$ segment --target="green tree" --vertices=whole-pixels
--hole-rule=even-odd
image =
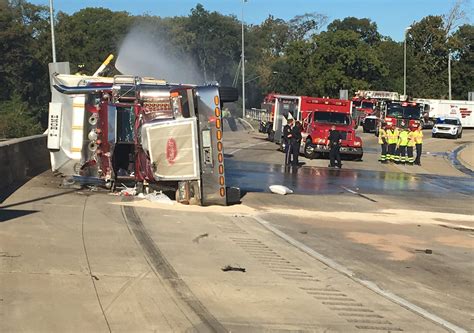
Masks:
[[[456,31],[453,36],[453,42],[454,46],[452,70],[452,90],[453,98],[458,99],[467,99],[467,93],[470,91],[474,91],[474,25],[465,24]]]
[[[365,42],[370,45],[374,45],[380,41],[382,36],[378,32],[376,23],[367,18],[360,19],[353,17],[348,17],[342,20],[337,19],[328,25],[327,30],[329,32],[335,32],[339,30],[352,31],[358,33],[361,39]]]
[[[75,72],[79,65],[83,65],[82,71],[91,75],[107,57],[111,53],[116,55],[120,43],[126,34],[130,27],[132,19],[127,12],[114,12],[108,9],[100,8],[85,8],[71,15],[60,12],[57,16],[57,20],[56,31],[57,39],[58,61],[69,61],[71,64],[71,71]]]
[[[42,133],[42,129],[40,124],[31,113],[31,110],[28,103],[24,102],[19,95],[15,95],[9,100],[0,102],[0,138],[15,138],[33,135]]]

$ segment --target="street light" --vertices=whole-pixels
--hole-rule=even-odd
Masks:
[[[448,50],[448,82],[449,96],[449,100],[453,99],[452,98],[451,89],[451,50]]]
[[[56,63],[56,52],[55,43],[54,24],[54,15],[53,4],[53,0],[49,0],[50,8],[50,23],[51,29],[52,47],[52,53],[53,63]]]
[[[407,66],[406,62],[407,54],[407,35],[408,31],[413,27],[410,26],[405,29],[404,38],[404,96],[406,96],[406,86]]]
[[[241,24],[242,36],[241,57],[242,78],[242,101],[243,113],[242,117],[245,118],[245,54],[244,49],[245,51],[244,42],[245,44],[244,35],[244,3],[248,1],[246,0],[242,0],[242,11]]]

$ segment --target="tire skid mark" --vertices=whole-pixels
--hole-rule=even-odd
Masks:
[[[205,326],[212,332],[229,332],[207,309],[194,294],[184,281],[180,278],[178,274],[164,256],[147,231],[140,218],[132,206],[122,206],[122,213],[131,231],[137,240],[146,256],[149,260],[153,269],[176,293],[179,299],[185,303],[200,319]]]

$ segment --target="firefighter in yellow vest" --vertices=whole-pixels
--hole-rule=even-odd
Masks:
[[[408,140],[409,133],[408,129],[404,128],[403,128],[399,134],[398,144],[397,145],[399,153],[399,162],[402,164],[406,164],[407,160],[407,147],[409,139]]]
[[[422,151],[423,137],[423,133],[420,125],[417,125],[416,129],[414,132],[415,143],[416,151],[416,157],[414,163],[416,165],[422,166],[421,165],[421,157]]]
[[[399,134],[398,129],[393,126],[390,126],[388,130],[386,132],[387,137],[388,149],[387,159],[392,162],[394,162],[398,160],[396,157],[396,147],[398,142],[398,138]]]
[[[378,138],[378,142],[381,146],[381,154],[379,158],[379,161],[384,164],[388,162],[387,153],[388,144],[387,139],[387,127],[385,122],[383,122],[380,128]]]
[[[413,165],[415,160],[414,153],[414,149],[416,144],[415,141],[415,133],[416,127],[411,127],[411,131],[408,134],[407,154],[407,161],[408,165]]]

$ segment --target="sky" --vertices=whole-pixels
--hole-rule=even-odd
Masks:
[[[455,0],[248,0],[243,5],[243,0],[123,0],[54,0],[55,11],[59,10],[71,14],[85,7],[102,7],[117,11],[126,11],[133,15],[146,14],[161,16],[177,16],[188,15],[191,9],[195,7],[197,3],[201,3],[207,10],[219,12],[226,15],[233,14],[240,18],[242,14],[242,5],[244,9],[244,21],[248,24],[259,24],[270,15],[287,21],[297,15],[315,12],[328,16],[328,22],[350,16],[361,18],[369,18],[377,23],[380,33],[397,41],[403,40],[404,29],[414,22],[428,15],[441,15],[447,13],[453,4]],[[30,0],[32,3],[49,6],[49,0]],[[468,6],[469,20],[471,24],[474,10],[471,2]]]

